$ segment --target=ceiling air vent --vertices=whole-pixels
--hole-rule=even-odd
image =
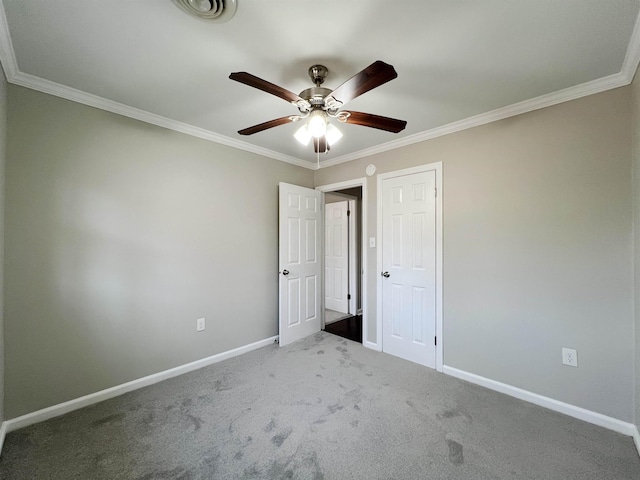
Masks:
[[[186,12],[197,17],[208,20],[218,22],[226,22],[235,14],[236,8],[236,0],[172,0],[176,5]]]

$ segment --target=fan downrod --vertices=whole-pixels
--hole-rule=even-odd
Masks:
[[[328,74],[328,70],[326,66],[318,64],[317,65],[313,65],[309,68],[308,72],[309,76],[315,85],[318,87],[323,83]]]

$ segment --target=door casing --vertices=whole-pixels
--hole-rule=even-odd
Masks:
[[[362,191],[362,208],[360,214],[356,221],[362,221],[362,231],[361,248],[360,252],[362,269],[361,273],[361,293],[363,340],[363,345],[373,349],[375,344],[369,345],[367,333],[368,329],[367,320],[367,283],[366,240],[367,198],[366,178],[364,177],[337,183],[324,185],[315,188],[323,193],[329,193],[350,188],[361,187]],[[323,242],[321,257],[324,263],[324,242]],[[324,278],[321,284],[323,289],[322,296],[324,302]],[[322,270],[324,276],[324,264]],[[324,328],[324,317],[322,323]],[[324,206],[324,197],[322,203]]]
[[[357,307],[357,275],[362,274],[358,271],[356,257],[358,256],[357,233],[358,222],[360,221],[359,214],[357,210],[357,198],[351,195],[344,194],[338,191],[334,192],[328,192],[334,197],[343,197],[348,203],[348,209],[350,213],[347,218],[348,248],[349,255],[348,264],[348,274],[347,289],[351,297],[348,301],[348,314],[353,315],[361,314]],[[325,209],[325,219],[327,206],[326,197],[323,203]],[[326,220],[324,228],[326,238],[327,232]],[[328,308],[325,303],[324,308]]]
[[[443,348],[444,344],[443,327],[443,257],[442,253],[443,239],[442,203],[443,198],[442,179],[442,161],[410,168],[379,174],[377,180],[377,273],[382,272],[383,265],[382,246],[382,182],[386,179],[430,171],[435,171],[436,177],[436,306],[436,323],[435,328],[437,340],[436,349],[436,370],[441,372],[443,368]],[[379,351],[383,351],[382,322],[382,277],[378,273],[377,278],[377,287],[376,344],[369,342],[367,346]]]

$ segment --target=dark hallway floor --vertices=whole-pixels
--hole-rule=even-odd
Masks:
[[[325,325],[325,331],[357,342],[362,343],[362,315],[356,315]]]

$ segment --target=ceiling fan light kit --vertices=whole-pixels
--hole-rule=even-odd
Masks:
[[[327,127],[326,132],[326,136],[328,144],[331,145],[335,144],[337,141],[341,139],[343,135],[338,128],[337,128],[331,124],[328,124]]]
[[[309,132],[313,137],[318,138],[326,134],[327,122],[325,117],[325,113],[319,109],[314,109],[310,114],[307,124],[307,128]]]
[[[233,80],[282,98],[298,108],[299,115],[293,115],[272,120],[237,131],[242,135],[250,135],[277,126],[306,119],[305,124],[297,130],[294,136],[302,145],[308,145],[313,138],[314,152],[319,153],[327,153],[332,145],[336,143],[343,135],[328,119],[333,118],[342,123],[349,123],[378,129],[394,133],[402,131],[406,126],[407,121],[360,112],[340,110],[347,102],[397,77],[397,73],[392,66],[381,61],[376,61],[332,91],[321,86],[328,74],[328,69],[323,65],[314,65],[309,68],[308,73],[315,86],[304,90],[298,95],[274,84],[246,72],[234,72],[228,77]]]
[[[171,0],[181,9],[191,15],[207,20],[220,23],[230,20],[235,14],[237,7],[237,0]]]
[[[338,128],[333,125],[329,123],[326,126],[326,132],[325,134],[328,145],[332,146],[339,141],[343,135]],[[302,145],[307,146],[313,137],[318,138],[322,135],[316,137],[311,134],[309,130],[307,125],[305,124],[297,130],[294,136]]]

